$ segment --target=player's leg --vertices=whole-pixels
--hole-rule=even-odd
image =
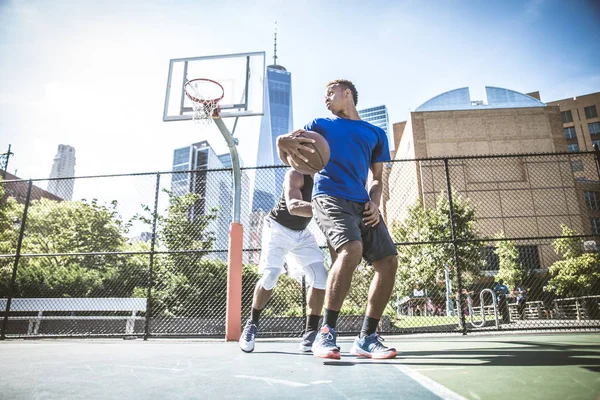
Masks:
[[[312,346],[318,331],[325,294],[325,290],[327,282],[327,271],[324,264],[324,256],[315,239],[313,234],[307,229],[298,233],[298,246],[291,250],[286,259],[290,268],[302,268],[309,288],[307,295],[307,304],[308,312],[305,330],[300,345],[300,350],[306,352],[311,351]]]
[[[308,352],[312,351],[312,347],[320,327],[319,324],[321,317],[325,295],[325,290],[327,279],[327,272],[322,262],[309,265],[309,269],[313,270],[312,277],[306,274],[309,287],[307,294],[307,315],[305,327],[301,342],[299,346],[301,351]]]
[[[396,356],[396,350],[388,347],[382,343],[382,339],[376,332],[381,317],[388,303],[394,287],[397,268],[397,251],[385,224],[381,221],[378,225],[369,228],[365,227],[363,234],[363,241],[365,248],[365,259],[374,267],[375,273],[369,291],[367,309],[360,334],[355,340],[351,353],[372,358],[392,358]]]
[[[329,274],[324,303],[324,310],[323,325],[313,345],[313,353],[318,357],[339,358],[339,349],[336,343],[336,334],[335,329],[339,312],[350,287],[353,274],[362,257],[362,247],[360,225],[362,218],[362,213],[357,212],[353,202],[329,196],[319,196],[313,200],[313,207],[317,222],[331,246],[335,249],[336,257]]]
[[[259,266],[259,273],[261,276],[255,287],[250,318],[246,322],[242,334],[239,340],[239,346],[245,352],[253,352],[255,345],[255,340],[258,333],[259,322],[261,313],[271,296],[280,275],[290,243],[288,236],[281,230],[281,226],[275,221],[268,217],[265,217],[263,225],[263,234],[261,246],[261,256]]]

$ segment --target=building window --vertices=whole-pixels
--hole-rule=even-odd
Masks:
[[[523,267],[524,271],[536,269],[541,269],[537,246],[516,246],[518,250],[519,254],[518,261]]]
[[[585,191],[584,194],[585,202],[587,206],[588,209],[593,210],[600,210],[599,205],[600,193],[592,191]]]
[[[482,258],[484,262],[483,270],[492,271],[499,271],[499,258],[495,251],[495,247],[489,246],[482,249]]]
[[[596,145],[600,148],[600,139],[598,140],[593,140],[592,143],[592,148],[595,144]]]
[[[600,234],[600,218],[590,218],[592,233],[593,234],[597,235]]]
[[[572,143],[574,144],[568,144],[568,152],[577,152],[579,151],[579,147],[577,143]]]
[[[593,106],[585,107],[584,109],[586,117],[586,119],[594,118],[598,117],[597,111],[595,105],[591,105]]]
[[[596,135],[600,134],[600,122],[596,122],[588,124],[588,128],[590,133],[590,135]]]
[[[575,172],[579,172],[584,171],[584,166],[583,161],[579,160],[573,160],[572,162],[571,160],[572,171]]]
[[[565,133],[565,137],[567,140],[572,139],[576,139],[576,132],[575,127],[568,127],[564,129]]]
[[[564,111],[561,113],[562,117],[562,122],[565,123],[573,122],[572,114],[570,110],[568,111]]]

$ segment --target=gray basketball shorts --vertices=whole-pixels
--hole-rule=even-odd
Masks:
[[[320,195],[312,200],[313,212],[317,223],[327,239],[329,244],[337,251],[343,244],[354,240],[361,241],[363,245],[363,258],[370,263],[380,260],[391,255],[397,255],[397,250],[387,228],[380,214],[380,223],[375,226],[367,226],[363,221],[364,204],[355,202],[340,198],[327,195]]]

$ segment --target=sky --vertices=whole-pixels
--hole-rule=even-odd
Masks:
[[[35,0],[0,0],[0,154],[11,144],[14,153],[7,170],[23,178],[48,178],[59,143],[76,147],[76,176],[171,170],[173,149],[206,139],[219,154],[228,151],[217,129],[188,122],[162,122],[162,117],[169,60],[173,58],[266,51],[268,65],[272,62],[274,20],[278,26],[278,62],[292,73],[294,128],[299,128],[315,117],[329,115],[323,104],[324,84],[335,78],[352,79],[359,91],[358,109],[385,104],[392,123],[406,120],[411,110],[444,91],[466,86],[472,87],[472,98],[482,94],[484,85],[502,87],[522,92],[540,91],[544,102],[600,91],[600,23],[600,8],[593,0],[551,0],[493,1],[481,0],[361,1],[347,0],[265,1],[147,0],[143,1]],[[237,130],[241,154],[245,167],[256,164],[257,130]]]

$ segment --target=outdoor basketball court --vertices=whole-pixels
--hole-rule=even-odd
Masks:
[[[121,340],[109,339],[12,340],[0,342],[2,361],[0,365],[0,397],[4,399],[144,399],[157,398],[180,399],[267,399],[280,398],[303,399],[462,399],[524,398],[529,399],[600,399],[600,333],[508,334],[507,335],[485,335],[418,337],[388,337],[386,341],[400,349],[396,359],[379,361],[359,359],[348,354],[351,344],[351,338],[341,338],[342,357],[340,361],[318,359],[310,355],[297,352],[297,340],[258,341],[255,352],[248,354],[241,352],[236,342],[182,339]]]

